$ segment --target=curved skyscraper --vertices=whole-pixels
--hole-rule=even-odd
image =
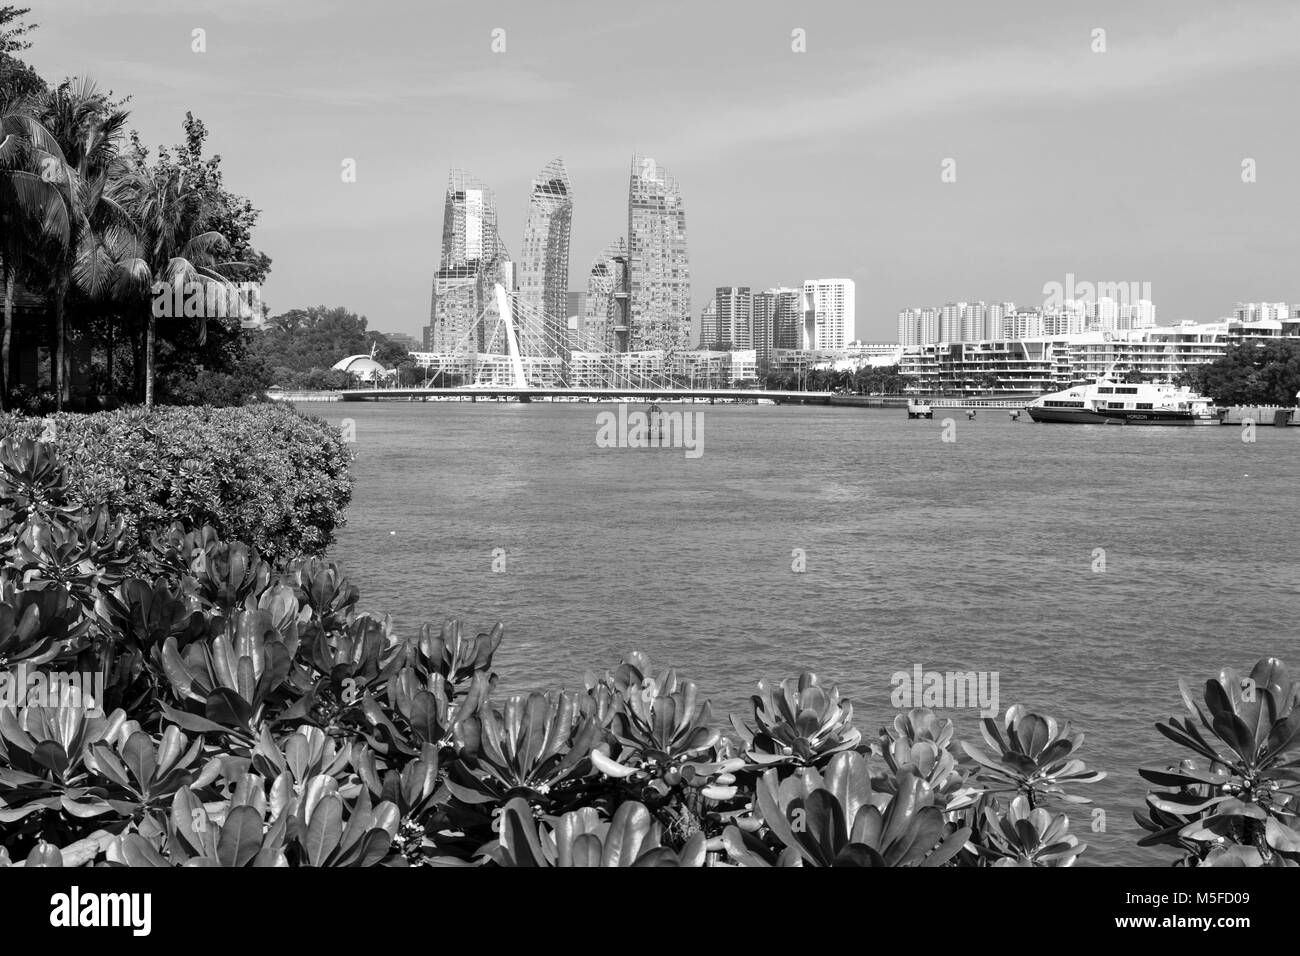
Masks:
[[[594,259],[589,272],[583,320],[584,340],[590,345],[609,352],[625,351],[627,324],[625,312],[627,304],[627,246],[621,237],[612,242]]]
[[[633,155],[629,187],[628,229],[630,350],[649,349],[678,350],[688,348],[691,328],[691,296],[685,213],[677,181],[651,158]]]
[[[570,238],[572,211],[572,191],[562,159],[556,157],[533,180],[520,260],[517,269],[521,332],[530,344],[536,343],[533,354],[555,356],[565,351]]]
[[[509,288],[509,258],[499,238],[495,200],[491,191],[464,170],[454,169],[450,172],[444,208],[443,236],[440,262],[434,278],[430,325],[426,345],[433,351],[482,351],[491,344],[484,340],[484,324],[476,321],[485,310],[496,311],[492,290],[496,282],[505,280]],[[494,323],[488,322],[485,327],[492,328]]]

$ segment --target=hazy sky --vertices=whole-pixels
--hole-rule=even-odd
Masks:
[[[372,328],[416,333],[427,320],[448,169],[464,166],[496,191],[503,240],[518,255],[531,177],[552,157],[563,156],[575,188],[570,287],[583,288],[592,257],[626,229],[626,184],[632,151],[645,152],[680,180],[687,212],[695,321],[716,285],[792,285],[810,277],[849,277],[857,283],[857,335],[867,340],[893,340],[899,308],[966,298],[1041,304],[1045,282],[1150,282],[1160,321],[1217,319],[1241,299],[1300,300],[1300,5],[1295,2],[906,2],[433,2],[414,0],[23,0],[40,26],[25,57],[48,79],[76,73],[132,97],[132,121],[148,144],[177,142],[187,108],[207,123],[210,149],[223,155],[227,185],[264,210],[255,241],[274,261],[264,295],[273,312],[314,304],[343,305],[368,316]],[[357,183],[340,181],[342,159],[356,159]],[[206,29],[207,53],[191,52],[194,28]],[[956,183],[941,182],[941,163],[956,161]],[[1245,158],[1255,160],[1257,182],[1241,182]],[[794,29],[806,31],[806,53],[792,52]],[[505,53],[491,52],[495,28],[505,30]],[[1105,29],[1106,53],[1092,52],[1096,28]]]

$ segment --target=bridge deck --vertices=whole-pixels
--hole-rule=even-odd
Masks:
[[[352,389],[339,392],[342,401],[385,401],[433,398],[514,398],[526,401],[535,398],[559,397],[592,398],[613,401],[623,400],[642,401],[681,399],[721,399],[744,400],[768,399],[779,403],[828,404],[833,392],[721,389],[646,388],[642,389],[517,387],[512,386],[481,386],[477,387]]]

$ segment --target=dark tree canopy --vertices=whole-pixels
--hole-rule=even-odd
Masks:
[[[1277,405],[1293,407],[1297,404],[1297,393],[1300,389],[1300,342],[1292,340],[1266,341],[1253,340],[1231,345],[1223,357],[1212,363],[1193,369],[1182,378],[1184,382],[1222,405]]]

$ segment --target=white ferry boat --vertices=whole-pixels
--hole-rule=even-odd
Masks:
[[[1056,423],[1164,425],[1195,425],[1220,423],[1223,414],[1213,408],[1210,400],[1186,387],[1148,383],[1132,384],[1101,378],[1093,383],[1042,396],[1028,406],[1029,415],[1035,422]]]
[[[924,402],[916,401],[909,399],[907,406],[908,419],[915,419],[919,418],[930,419],[933,417],[933,410],[931,404]]]

